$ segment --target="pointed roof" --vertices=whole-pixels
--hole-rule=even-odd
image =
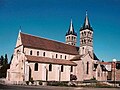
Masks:
[[[80,31],[87,29],[91,30],[92,31],[93,31],[92,26],[91,28],[88,16],[87,11],[86,9],[86,15],[83,26],[81,27]]]
[[[22,27],[20,25],[19,30],[19,34],[22,30]]]
[[[77,36],[77,34],[74,30],[73,23],[72,24],[72,20],[71,18],[70,26],[68,32],[67,31],[66,36],[69,35],[73,35]]]

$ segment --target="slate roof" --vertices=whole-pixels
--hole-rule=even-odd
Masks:
[[[87,54],[83,55],[77,55],[70,60],[71,61],[75,61],[82,60],[80,59],[86,55]],[[93,60],[95,60],[99,61],[99,60],[95,54],[96,53],[93,53],[93,57],[91,52],[86,53],[88,54],[92,57],[91,58],[93,58]]]
[[[51,40],[50,40],[43,38],[39,37],[26,34],[22,33],[20,33],[21,37],[21,40],[24,47],[28,47],[33,48],[40,49],[44,50],[57,52],[62,53],[76,55],[80,54],[78,52],[78,47],[77,47],[63,43]]]
[[[99,60],[96,55],[97,54],[93,53],[94,60],[98,60],[99,62]]]
[[[26,55],[27,61],[32,62],[46,63],[50,64],[54,64],[65,65],[76,66],[77,64],[69,60],[57,59],[53,58],[43,57],[34,56]]]
[[[71,24],[70,24],[68,32],[67,31],[66,36],[69,35],[73,35],[77,36],[77,34],[74,30],[74,27],[71,19]],[[72,30],[71,31],[71,29],[72,29]]]
[[[107,70],[104,65],[100,65],[102,70],[103,71],[107,71]]]
[[[86,15],[83,26],[80,28],[80,31],[87,29],[91,30],[92,32],[93,30],[93,29],[90,24],[89,19],[87,13]]]

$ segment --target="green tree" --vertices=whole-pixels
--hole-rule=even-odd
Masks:
[[[6,53],[5,56],[4,63],[5,65],[8,64],[8,58]]]
[[[4,57],[2,55],[1,57],[1,65],[3,65],[4,61]]]

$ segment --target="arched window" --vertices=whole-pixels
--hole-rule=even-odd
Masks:
[[[84,42],[86,45],[86,40],[84,38]]]
[[[70,72],[73,72],[73,66],[71,66]]]
[[[83,37],[83,33],[82,31],[82,35]]]
[[[69,35],[69,39],[70,41],[70,37]]]
[[[62,55],[60,55],[61,60],[62,59]]]
[[[52,64],[50,64],[49,67],[49,71],[52,71]]]
[[[84,47],[82,47],[82,52],[84,55]]]
[[[85,37],[86,36],[86,32],[84,32]]]
[[[61,66],[61,72],[65,71],[64,70],[64,68],[62,64]]]
[[[82,45],[84,41],[82,39]]]
[[[45,52],[43,52],[43,56],[45,56]]]
[[[76,39],[74,36],[74,41]]]
[[[56,54],[56,59],[58,56],[58,54]]]
[[[32,55],[32,49],[30,52],[30,55]]]
[[[90,40],[88,38],[88,44]]]
[[[34,70],[37,71],[38,71],[38,63],[35,63]]]
[[[72,35],[72,39],[73,41],[73,37]]]
[[[89,74],[89,62],[87,62],[87,67],[86,74]]]
[[[67,58],[65,54],[65,60]]]
[[[37,56],[39,56],[39,51],[37,51]]]
[[[67,39],[68,41],[68,36]]]

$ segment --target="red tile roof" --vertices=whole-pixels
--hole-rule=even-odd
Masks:
[[[108,65],[112,63],[108,62],[100,62],[100,64],[104,65]]]
[[[71,61],[67,60],[57,59],[53,58],[43,57],[34,56],[26,55],[27,61],[32,62],[46,63],[53,64],[65,65],[76,66],[77,64]]]
[[[46,38],[41,38],[36,36],[28,35],[29,34],[20,33],[21,37],[21,39],[23,46],[33,48],[40,49],[44,50],[57,52],[69,54],[76,55],[80,54],[78,52],[78,47],[73,46],[59,42],[51,40],[45,39]]]

